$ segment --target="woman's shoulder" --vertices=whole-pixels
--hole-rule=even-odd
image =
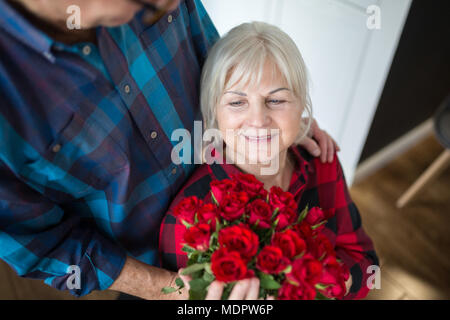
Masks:
[[[214,180],[221,180],[230,178],[230,171],[227,164],[222,164],[214,163],[212,164],[203,164],[197,167],[189,177],[186,181],[173,200],[171,204],[175,204],[187,197],[195,196],[200,199],[204,199],[209,193],[210,189],[210,183]]]

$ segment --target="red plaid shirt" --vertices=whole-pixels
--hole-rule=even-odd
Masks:
[[[303,147],[292,147],[288,150],[293,154],[296,160],[296,166],[290,184],[289,191],[294,195],[298,204],[299,212],[307,205],[311,208],[316,206],[335,214],[327,222],[322,232],[326,235],[334,246],[338,257],[347,265],[352,276],[353,283],[349,293],[343,299],[362,299],[368,294],[367,279],[372,274],[367,272],[367,268],[371,265],[380,265],[372,242],[364,230],[359,212],[357,208],[350,197],[341,165],[336,155],[332,163],[321,163],[320,159],[312,157]],[[223,163],[225,164],[200,165],[174,199],[161,225],[159,242],[160,262],[163,268],[175,271],[187,264],[187,254],[181,250],[183,243],[183,236],[185,228],[173,214],[172,209],[184,198],[190,196],[196,196],[201,199],[207,198],[210,193],[209,183],[215,179],[221,180],[229,178],[240,171],[235,165]]]

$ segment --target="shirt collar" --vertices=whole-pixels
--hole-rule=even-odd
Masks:
[[[25,45],[31,48],[43,56],[53,63],[55,59],[51,51],[51,47],[53,42],[51,38],[46,35],[46,34],[35,27],[30,23],[4,0],[0,0],[0,28],[4,30],[12,36],[14,37]]]

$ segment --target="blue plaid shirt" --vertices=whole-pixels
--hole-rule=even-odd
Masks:
[[[67,290],[67,281],[71,276],[69,266],[77,265],[81,272],[81,289],[71,289],[71,293],[78,296],[109,287],[121,271],[126,254],[157,267],[158,236],[161,221],[172,199],[194,169],[194,165],[176,165],[171,160],[171,149],[180,141],[171,141],[172,132],[178,128],[185,128],[192,132],[195,120],[201,120],[198,96],[200,72],[206,53],[219,36],[200,0],[186,0],[152,26],[141,25],[141,12],[128,24],[112,28],[100,27],[96,28],[97,44],[64,45],[54,41],[33,26],[4,1],[0,0],[0,256],[21,276],[45,280],[46,284],[61,290]]]

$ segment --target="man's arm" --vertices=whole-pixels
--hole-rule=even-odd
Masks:
[[[112,290],[118,291],[145,299],[152,300],[168,299],[169,300],[179,299],[186,300],[188,299],[188,292],[186,288],[181,289],[181,294],[177,291],[170,294],[162,294],[161,289],[165,287],[176,287],[175,280],[178,276],[178,274],[170,271],[148,265],[128,256],[125,263],[125,264],[118,278],[114,282],[109,289]]]
[[[9,264],[19,276],[43,280],[48,285],[60,290],[67,290],[75,296],[83,296],[94,290],[106,290],[119,275],[126,258],[125,251],[112,241],[99,233],[93,224],[71,210],[66,212],[63,206],[54,203],[19,179],[17,174],[4,162],[11,163],[14,159],[4,150],[0,149],[0,258]],[[19,151],[14,154],[19,158]]]

